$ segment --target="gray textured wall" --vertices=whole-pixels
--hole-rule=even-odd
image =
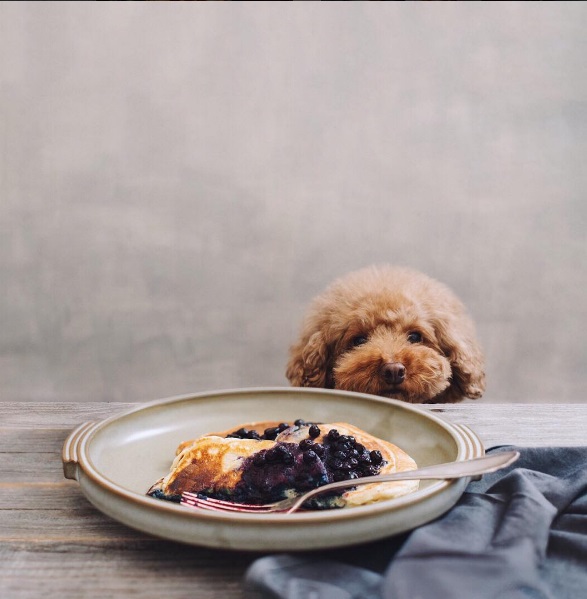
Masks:
[[[335,276],[375,261],[416,267],[452,286],[471,310],[487,353],[489,383],[485,401],[583,401],[587,398],[586,339],[587,11],[586,3],[73,3],[0,3],[0,278],[0,396],[2,400],[145,400],[206,389],[285,384],[285,358],[307,302]]]

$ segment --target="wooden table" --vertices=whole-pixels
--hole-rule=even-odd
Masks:
[[[143,599],[208,598],[239,599],[244,597],[241,585],[244,570],[259,554],[232,552],[193,547],[156,539],[126,527],[101,514],[82,495],[76,482],[64,479],[60,455],[63,441],[72,428],[81,422],[101,419],[131,408],[137,404],[107,403],[8,403],[0,403],[0,598],[7,599],[122,597],[135,596]],[[564,445],[585,445],[587,441],[587,404],[544,405],[520,404],[488,404],[471,402],[454,405],[424,407],[453,421],[469,425],[478,433],[486,447],[504,444],[528,446]]]

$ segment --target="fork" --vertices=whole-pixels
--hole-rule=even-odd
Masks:
[[[283,513],[290,514],[301,508],[306,501],[315,496],[329,491],[373,483],[391,482],[405,480],[415,480],[434,479],[439,480],[478,476],[504,468],[515,462],[521,455],[516,451],[508,451],[472,459],[434,465],[413,470],[359,478],[331,483],[314,489],[302,495],[267,504],[255,505],[238,503],[211,498],[188,492],[183,493],[181,499],[181,505],[193,508],[215,511],[247,513]]]

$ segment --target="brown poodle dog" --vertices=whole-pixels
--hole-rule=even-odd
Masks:
[[[336,281],[314,300],[306,317],[299,340],[292,346],[286,375],[293,386],[332,388],[373,394],[415,403],[443,403],[481,397],[485,386],[482,352],[476,339],[473,324],[459,299],[444,285],[418,272],[404,268],[382,266],[362,269]]]

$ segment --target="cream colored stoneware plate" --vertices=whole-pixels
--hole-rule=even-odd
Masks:
[[[423,481],[419,491],[403,497],[356,508],[289,514],[246,514],[199,511],[144,495],[151,484],[167,473],[178,443],[217,430],[225,430],[242,423],[269,420],[292,421],[298,418],[320,422],[348,422],[399,446],[413,456],[419,466],[479,457],[484,453],[482,443],[470,429],[450,423],[416,406],[370,395],[328,390],[297,388],[261,388],[211,392],[156,401],[100,422],[83,423],[70,434],[63,447],[64,476],[78,481],[86,498],[105,514],[131,527],[159,537],[196,545],[227,549],[270,551],[288,551],[333,548],[374,540],[410,530],[437,517],[452,507],[464,490],[469,479],[449,481]]]

